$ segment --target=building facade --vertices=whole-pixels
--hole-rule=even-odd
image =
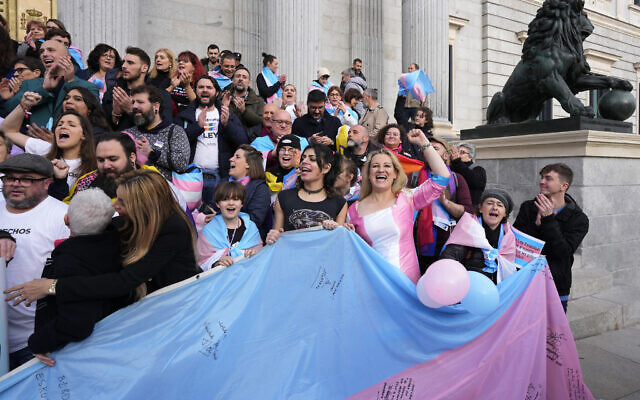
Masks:
[[[121,51],[128,45],[137,45],[152,54],[157,48],[168,47],[176,53],[188,49],[203,57],[210,42],[243,54],[242,63],[251,70],[253,79],[260,70],[262,51],[279,57],[279,73],[285,73],[298,89],[298,97],[303,99],[318,67],[327,67],[331,72],[330,82],[340,84],[340,71],[350,66],[353,58],[361,57],[369,86],[379,89],[383,105],[392,116],[397,92],[397,80],[411,62],[418,63],[431,79],[436,92],[429,95],[429,105],[433,109],[437,133],[456,134],[462,129],[472,128],[485,122],[486,109],[493,94],[501,89],[519,60],[528,25],[541,5],[542,0],[285,0],[58,0],[57,5],[58,17],[67,25],[75,44],[87,53],[99,42],[109,43]],[[586,57],[593,71],[626,79],[632,82],[637,99],[640,79],[640,0],[586,0],[585,8],[596,29],[584,44]],[[600,93],[582,93],[579,97],[586,103],[595,104]],[[557,117],[566,115],[557,103],[547,113]],[[634,124],[634,132],[638,132],[639,117],[637,112],[627,120]]]

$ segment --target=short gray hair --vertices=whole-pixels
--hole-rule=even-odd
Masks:
[[[366,89],[366,92],[372,99],[377,100],[378,100],[378,89],[374,88],[370,88]]]
[[[351,69],[353,68],[347,68],[341,72],[342,75],[346,75],[352,77],[356,76],[355,75],[355,72]]]
[[[462,143],[457,143],[455,146],[459,149],[460,147],[464,147],[468,149],[470,154],[469,154],[473,162],[474,160],[475,162],[476,152],[476,147],[474,144],[466,142],[460,142]]]
[[[75,236],[88,235],[94,235],[103,232],[110,222],[115,211],[112,204],[112,200],[100,189],[96,188],[92,188],[81,191],[75,195],[71,200],[68,210],[69,229]]]

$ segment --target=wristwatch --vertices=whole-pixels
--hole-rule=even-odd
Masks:
[[[56,279],[54,279],[52,283],[50,285],[48,289],[48,293],[51,295],[55,295],[56,293],[56,285],[58,280]]]

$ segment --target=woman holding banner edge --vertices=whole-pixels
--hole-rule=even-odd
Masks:
[[[404,189],[407,178],[396,156],[390,150],[382,149],[372,153],[362,169],[360,200],[349,207],[348,216],[349,222],[354,225],[356,232],[370,245],[391,263],[401,269],[412,282],[417,283],[420,274],[413,236],[413,222],[414,212],[426,207],[439,197],[448,183],[450,174],[445,164],[421,130],[416,129],[409,131],[408,138],[409,142],[421,148],[424,158],[432,172],[431,178],[412,191]]]

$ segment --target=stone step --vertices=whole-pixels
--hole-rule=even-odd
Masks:
[[[613,272],[613,285],[622,285],[635,286],[640,292],[640,266],[634,266],[632,267],[620,268]]]
[[[617,330],[622,326],[623,316],[623,305],[591,296],[587,296],[575,300],[569,301],[567,317],[569,321],[572,332],[576,340],[596,335],[611,330]]]
[[[628,327],[640,323],[640,290],[638,286],[622,285],[615,285],[615,286],[596,294],[593,297],[597,299],[606,301],[620,305],[622,308],[622,327]]]
[[[573,271],[571,290],[571,295],[570,299],[577,299],[595,294],[604,290],[611,288],[613,284],[613,274],[605,269],[601,268],[582,268]]]

